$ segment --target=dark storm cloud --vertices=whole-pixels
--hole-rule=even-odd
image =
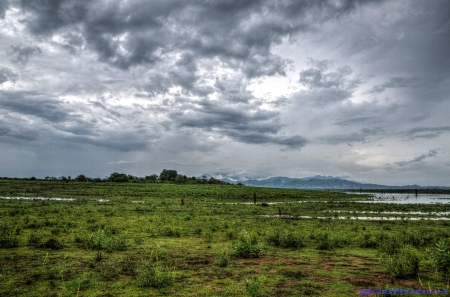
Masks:
[[[435,157],[438,155],[439,151],[438,149],[434,149],[427,152],[429,153],[423,154],[409,161],[399,162],[394,163],[399,166],[405,166],[414,163],[420,162],[427,158],[434,157]]]
[[[84,39],[90,48],[96,52],[100,60],[123,69],[142,64],[155,64],[172,52],[191,52],[192,58],[216,58],[234,68],[239,68],[249,78],[285,74],[286,60],[271,53],[271,47],[281,43],[283,37],[290,37],[297,32],[308,29],[312,18],[318,22],[329,20],[346,14],[364,1],[223,1],[162,1],[104,2],[59,0],[38,2],[31,0],[21,0],[21,8],[31,14],[25,21],[32,34],[47,36],[80,27]],[[191,88],[194,78],[174,76],[175,82]]]
[[[51,122],[61,122],[67,120],[69,112],[64,106],[62,102],[51,96],[44,94],[32,92],[1,91],[0,91],[0,108],[8,111],[44,119]]]
[[[296,149],[300,148],[307,143],[306,139],[298,135],[290,136],[285,136],[279,135],[282,126],[279,122],[279,113],[272,111],[268,111],[262,110],[255,106],[243,104],[230,106],[223,106],[218,102],[205,101],[199,101],[197,106],[188,108],[184,107],[176,112],[171,113],[170,117],[176,122],[178,127],[191,128],[196,128],[215,133],[222,136],[227,136],[239,142],[254,144],[276,144],[287,148]]]
[[[10,81],[15,83],[18,77],[18,74],[11,70],[7,68],[0,68],[0,85],[1,85],[6,82]]]
[[[379,94],[385,91],[386,89],[391,88],[402,88],[413,87],[417,84],[418,80],[417,78],[407,77],[393,77],[384,83],[380,85],[376,85],[369,91],[365,93],[370,94]]]
[[[111,114],[120,119],[124,117],[120,113],[98,102],[89,102],[94,106],[100,109],[105,113],[90,110],[88,105],[65,102],[58,98],[43,93],[11,91],[0,91],[0,111],[4,112],[3,119],[0,123],[0,135],[10,142],[17,143],[21,141],[52,141],[67,146],[86,144],[127,152],[147,149],[149,144],[160,137],[155,131],[148,131],[144,128],[129,124],[127,119],[121,122],[114,119],[111,123],[107,116]]]
[[[36,46],[27,46],[20,44],[16,46],[12,45],[7,53],[10,57],[11,62],[23,66],[27,64],[31,56],[41,54],[42,51],[41,51],[40,47]]]
[[[9,1],[7,0],[2,0],[0,3],[0,19],[3,19],[5,17],[5,13],[8,8],[9,4]]]
[[[440,126],[436,127],[416,127],[409,129],[406,131],[401,133],[402,136],[409,140],[414,140],[418,138],[423,138],[428,139],[435,138],[441,135],[441,134],[450,132],[450,126]]]

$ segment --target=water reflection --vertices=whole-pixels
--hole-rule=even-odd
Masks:
[[[359,193],[347,192],[345,193],[352,194],[357,194],[370,195],[372,196],[371,200],[366,200],[356,201],[354,202],[371,203],[382,203],[405,204],[443,204],[450,203],[450,195],[446,194],[418,194],[417,196],[413,194],[395,193],[375,193],[363,192]]]

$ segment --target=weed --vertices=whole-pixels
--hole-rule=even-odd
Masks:
[[[264,282],[265,278],[263,277],[255,278],[257,277],[253,277],[251,278],[246,280],[245,283],[246,284],[245,291],[248,296],[255,297],[260,296],[260,294],[261,284]]]
[[[138,280],[139,286],[144,287],[150,287],[161,288],[169,286],[174,282],[174,277],[173,272],[169,269],[160,265],[156,265],[151,261],[149,261],[141,267],[138,276]]]
[[[13,226],[8,222],[6,222],[0,221],[0,247],[5,248],[10,248],[17,247],[19,242],[19,239],[17,235]]]

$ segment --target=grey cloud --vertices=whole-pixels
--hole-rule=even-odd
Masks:
[[[301,91],[293,96],[304,103],[319,106],[326,106],[330,104],[342,102],[352,97],[353,91],[361,82],[359,79],[351,79],[350,77],[352,70],[350,67],[346,66],[334,68],[332,61],[326,60],[316,60],[309,58],[308,62],[312,67],[300,71],[299,83],[308,88],[308,91]]]
[[[6,82],[10,81],[15,83],[18,77],[18,74],[11,70],[7,68],[0,68],[0,85],[1,85]]]
[[[5,13],[9,6],[9,1],[7,0],[2,0],[0,3],[0,19],[3,19],[5,17]]]
[[[357,79],[353,80],[348,78],[351,73],[352,73],[352,69],[348,66],[340,67],[331,71],[327,71],[330,67],[332,65],[331,61],[326,60],[324,61],[316,61],[312,59],[309,59],[309,63],[314,65],[315,67],[302,70],[300,74],[299,82],[305,86],[313,90],[318,89],[322,89],[337,88],[349,90],[353,89],[361,82]]]
[[[305,146],[309,142],[306,138],[297,135],[288,137],[283,136],[266,134],[258,133],[242,133],[239,131],[226,131],[225,129],[224,134],[229,137],[235,140],[240,142],[252,144],[274,144],[282,146],[288,149],[293,149],[291,150],[299,149]]]
[[[412,163],[415,163],[420,162],[427,158],[434,157],[435,157],[438,155],[439,151],[438,149],[432,149],[434,150],[430,150],[427,154],[423,154],[409,161],[398,162],[394,163],[399,166],[403,166],[408,165]]]
[[[233,68],[240,67],[245,75],[249,78],[274,75],[284,75],[287,61],[271,53],[272,47],[281,43],[283,37],[289,37],[298,32],[309,28],[311,19],[319,23],[346,14],[360,4],[364,4],[368,1],[312,1],[203,1],[166,1],[102,2],[59,0],[40,3],[30,0],[22,0],[21,8],[31,13],[31,17],[25,21],[32,33],[39,35],[50,35],[62,30],[69,30],[76,26],[82,28],[82,34],[88,46],[96,52],[100,60],[123,69],[142,64],[153,64],[159,62],[176,49],[180,51],[191,51],[196,58],[216,58]],[[181,83],[186,83],[186,79],[182,79]],[[175,75],[174,80],[181,79]]]
[[[384,129],[380,127],[375,127],[373,128],[362,128],[359,132],[355,132],[344,134],[339,134],[327,136],[322,138],[326,143],[331,144],[336,144],[345,143],[350,144],[355,142],[366,143],[371,141],[374,136],[378,136],[384,132]]]
[[[69,112],[59,100],[45,94],[30,92],[8,91],[0,91],[0,108],[15,112],[22,114],[29,115],[45,119],[51,122],[61,122],[67,119]]]
[[[369,122],[375,121],[380,118],[376,117],[370,116],[357,116],[355,117],[354,117],[346,119],[342,119],[335,122],[336,125],[341,126],[346,126],[355,124],[359,124]]]
[[[20,2],[21,8],[31,13],[31,14],[25,21],[32,33],[40,35],[47,35],[69,24],[73,24],[81,21],[87,16],[87,9],[84,4],[89,2],[86,0],[69,1],[63,0],[41,1],[29,0],[21,0]]]
[[[401,135],[409,140],[414,140],[418,138],[424,138],[429,139],[437,137],[444,133],[446,133],[450,132],[450,126],[439,126],[435,127],[415,127],[407,130],[399,134],[401,134]]]
[[[117,117],[121,117],[121,114],[118,112],[110,109],[106,107],[102,104],[99,102],[91,101],[91,104],[102,109],[111,114]]]
[[[336,103],[340,103],[352,97],[352,92],[348,90],[331,88],[332,89],[324,89],[303,91],[296,93],[291,96],[294,100],[299,102],[299,104],[305,104],[323,108],[328,108],[332,105]]]
[[[37,46],[27,46],[20,44],[16,46],[11,45],[10,50],[7,52],[10,57],[11,62],[23,66],[27,64],[31,56],[41,54],[41,49]]]
[[[195,128],[229,137],[239,142],[255,144],[271,144],[280,145],[288,148],[297,149],[303,146],[307,143],[306,139],[300,136],[283,136],[278,133],[281,131],[282,126],[278,121],[278,112],[260,110],[257,106],[239,104],[241,105],[233,106],[223,106],[213,102],[204,100],[199,102],[197,107],[193,107],[185,106],[180,110],[171,113],[170,117],[177,123],[178,127]]]
[[[391,88],[403,88],[412,87],[416,85],[418,81],[418,79],[417,78],[409,77],[393,77],[384,83],[380,85],[376,85],[369,91],[365,93],[368,94],[378,94],[384,92],[386,89]]]

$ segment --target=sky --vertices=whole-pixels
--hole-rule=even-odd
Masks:
[[[81,0],[0,0],[0,176],[18,177],[75,176],[105,177],[114,172],[142,176],[160,173],[164,169],[173,169],[188,176],[210,175],[233,178],[265,178],[273,176],[304,177],[318,175],[331,175],[356,181],[393,185],[450,186],[450,2],[446,0],[393,0],[389,1],[349,0],[159,0],[99,1]]]

